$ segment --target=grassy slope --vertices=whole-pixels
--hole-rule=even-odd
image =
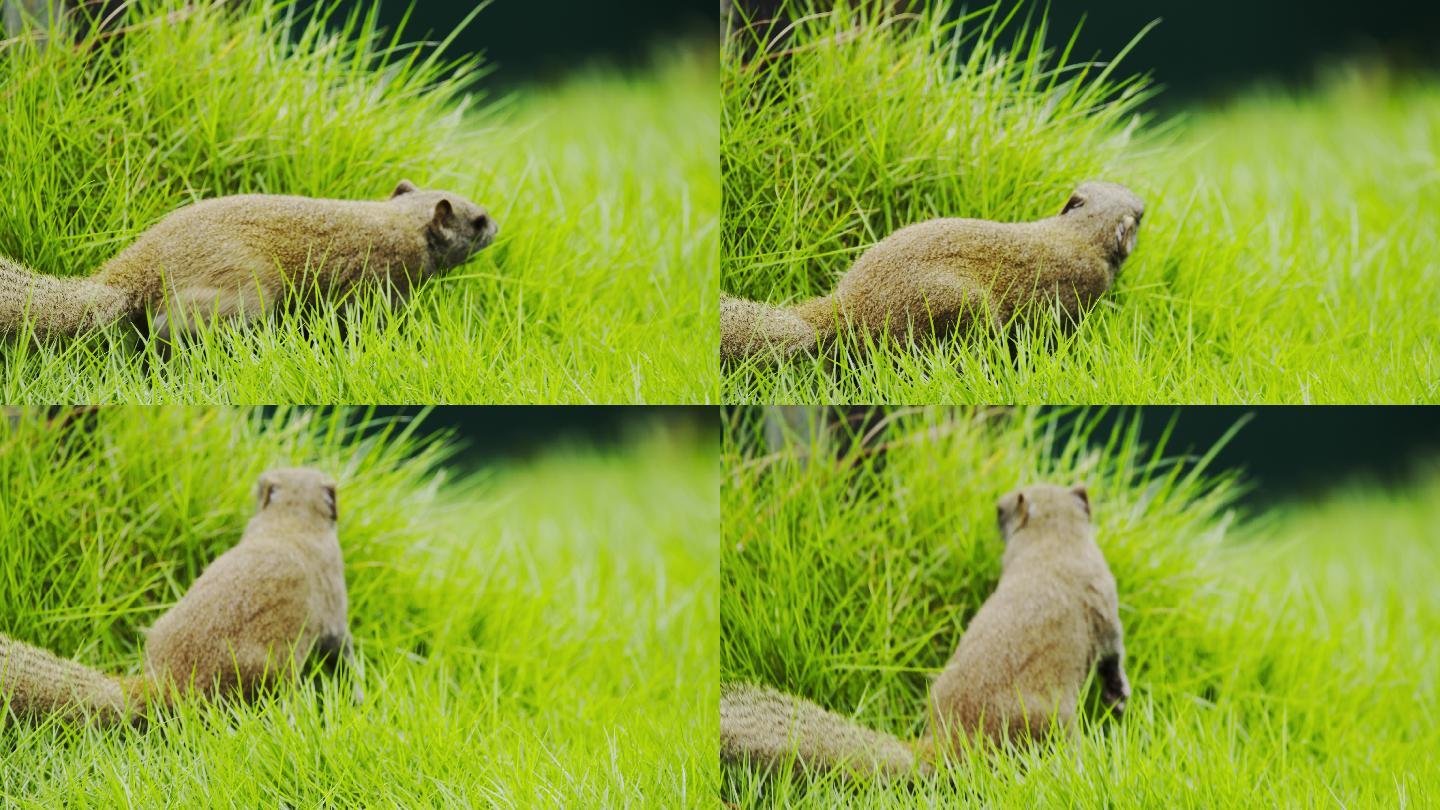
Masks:
[[[1098,438],[1104,450],[1088,450],[1071,432],[1025,412],[992,420],[948,423],[931,414],[902,424],[882,471],[863,464],[847,475],[828,465],[797,466],[785,457],[744,462],[727,442],[722,505],[721,680],[752,680],[777,685],[902,736],[921,732],[927,678],[943,665],[967,620],[996,581],[1001,543],[994,526],[994,499],[1004,490],[1031,480],[1088,481],[1102,545],[1119,584],[1134,698],[1122,723],[1089,724],[1076,750],[1035,750],[1021,756],[954,765],[952,776],[907,787],[838,784],[828,778],[764,781],[742,767],[725,769],[723,795],[743,806],[829,807],[848,799],[864,806],[903,807],[962,798],[984,806],[1026,807],[1092,804],[1151,807],[1426,806],[1440,798],[1440,782],[1430,757],[1436,747],[1440,670],[1429,641],[1440,626],[1440,597],[1431,584],[1440,572],[1440,476],[1431,475],[1406,492],[1355,487],[1314,504],[1294,504],[1259,524],[1232,513],[1232,479],[1190,475],[1196,465],[1139,448],[1126,430]],[[935,429],[938,437],[917,441],[911,429]]]
[[[1440,294],[1427,279],[1440,258],[1440,205],[1433,183],[1440,105],[1436,82],[1388,82],[1382,77],[1331,79],[1309,96],[1256,95],[1182,120],[1172,128],[1134,127],[1133,103],[1147,91],[1104,68],[1038,50],[1034,31],[987,26],[983,15],[949,27],[937,12],[905,25],[884,24],[844,8],[801,25],[786,45],[792,55],[757,68],[743,64],[744,38],[731,38],[722,63],[722,165],[725,188],[721,289],[777,303],[825,293],[858,253],[901,225],[940,215],[1016,220],[1053,214],[1079,180],[1098,176],[1127,183],[1149,201],[1139,249],[1125,265],[1116,288],[1071,339],[1055,338],[1055,324],[1039,324],[1013,363],[1003,341],[990,335],[936,349],[844,347],[837,374],[807,362],[777,370],[760,363],[725,374],[721,395],[738,402],[1407,402],[1440,400],[1440,345],[1434,325]]]
[[[359,443],[336,422],[282,418],[269,426],[232,412],[140,409],[102,413],[95,442],[65,449],[64,439],[32,424],[0,435],[0,630],[114,671],[136,670],[142,629],[179,594],[207,560],[232,544],[250,509],[253,476],[269,464],[303,461],[334,471],[341,482],[341,522],[357,647],[366,660],[364,704],[351,704],[337,684],[286,691],[269,704],[234,709],[190,707],[145,733],[7,723],[0,731],[0,784],[8,806],[622,806],[692,806],[712,795],[715,769],[716,475],[714,438],[658,433],[605,453],[576,448],[456,481],[432,474],[440,446],[427,444],[411,461],[402,457],[416,444],[392,436]]]
[[[10,43],[0,59],[0,91],[13,114],[0,119],[0,180],[8,203],[0,212],[0,251],[49,274],[86,274],[165,212],[198,198],[245,191],[364,198],[383,196],[402,178],[462,193],[489,207],[503,225],[499,241],[474,262],[420,291],[414,305],[393,316],[373,298],[364,299],[349,336],[342,338],[333,310],[244,329],[218,327],[169,360],[137,353],[119,330],[67,347],[0,346],[0,394],[5,401],[446,402],[713,402],[718,376],[714,290],[719,192],[713,145],[717,130],[714,62],[699,49],[658,56],[652,71],[631,76],[591,69],[556,87],[523,89],[505,105],[465,97],[464,84],[476,65],[438,65],[363,18],[321,26],[300,22],[295,41],[286,46],[284,10],[269,1],[228,13],[203,4],[171,26],[153,24],[179,0],[143,0],[119,53]]]

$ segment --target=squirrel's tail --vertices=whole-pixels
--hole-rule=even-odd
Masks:
[[[803,770],[825,770],[839,768],[855,773],[886,778],[902,777],[915,773],[918,762],[913,746],[897,738],[862,726],[853,721],[810,702],[766,687],[736,684],[723,688],[720,703],[721,758],[727,761],[745,761],[771,768],[790,762]]]
[[[721,357],[723,362],[736,362],[758,355],[770,354],[781,359],[788,359],[800,354],[812,354],[827,341],[833,339],[836,333],[837,314],[832,295],[811,299],[790,307],[783,307],[733,297],[722,293],[720,305]]]
[[[16,335],[28,321],[38,337],[72,336],[121,319],[130,309],[127,297],[120,289],[90,278],[55,277],[37,273],[14,261],[0,257],[0,337]]]
[[[61,658],[49,652],[0,635],[0,713],[7,706],[19,716],[37,718],[56,716],[69,720],[92,719],[106,725],[135,723],[143,719],[147,691],[142,680],[107,675],[71,660]]]

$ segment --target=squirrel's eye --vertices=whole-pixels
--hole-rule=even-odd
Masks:
[[[1061,213],[1063,214],[1083,206],[1085,200],[1076,194],[1069,199]]]
[[[477,217],[474,221],[474,227],[478,230],[484,230],[490,221],[486,215],[482,214]]]

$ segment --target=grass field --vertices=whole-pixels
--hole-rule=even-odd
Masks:
[[[364,665],[365,700],[355,705],[341,681],[295,687],[252,707],[186,705],[144,732],[7,721],[0,730],[0,790],[6,807],[531,807],[704,806],[713,800],[716,776],[717,438],[657,429],[603,452],[578,446],[464,475],[446,473],[447,440],[420,438],[404,424],[369,421],[363,413],[280,412],[269,418],[227,410],[145,408],[102,410],[90,432],[56,430],[30,420],[0,433],[0,631],[114,672],[138,672],[143,629],[174,601],[209,560],[234,543],[252,508],[253,478],[271,464],[309,463],[331,472],[340,480],[340,531],[351,597],[351,624]]]
[[[1121,722],[1086,720],[1079,743],[952,764],[938,777],[891,787],[824,776],[764,779],[744,767],[725,767],[721,795],[739,807],[928,806],[1295,807],[1428,807],[1440,800],[1440,779],[1432,755],[1440,746],[1440,668],[1431,641],[1440,626],[1440,469],[1421,472],[1409,488],[1388,489],[1352,482],[1315,501],[1291,502],[1259,516],[1235,506],[1244,479],[1205,467],[1205,457],[1139,446],[1132,421],[1102,432],[1096,415],[1021,410],[981,416],[920,412],[896,418],[882,463],[798,464],[793,453],[746,453],[754,428],[743,415],[731,420],[723,453],[721,588],[721,678],[770,684],[813,699],[861,722],[909,738],[922,733],[927,679],[943,666],[969,619],[996,582],[1002,543],[994,522],[995,498],[1022,482],[1087,482],[1103,548],[1118,581],[1133,697]]]
[[[820,362],[749,363],[724,373],[721,396],[728,402],[1048,403],[1429,402],[1440,400],[1440,291],[1429,279],[1440,260],[1440,196],[1435,155],[1440,149],[1440,78],[1393,76],[1381,70],[1334,70],[1301,95],[1258,90],[1225,105],[1152,121],[1136,112],[1155,90],[1121,54],[1097,64],[1065,48],[1047,52],[1045,26],[1004,19],[1012,4],[947,21],[944,3],[905,21],[883,20],[872,10],[846,8],[803,18],[773,57],[753,60],[756,34],[732,35],[722,51],[721,163],[724,188],[721,290],[778,304],[825,294],[859,253],[901,225],[943,215],[1022,221],[1057,213],[1078,181],[1099,177],[1128,184],[1148,202],[1138,249],[1126,263],[1113,290],[1072,336],[1045,321],[1022,333],[1016,359],[999,335],[978,335],[937,348],[845,341],[833,372]]]
[[[267,0],[244,5],[137,0],[122,38],[43,48],[25,37],[0,44],[0,144],[0,252],[49,275],[87,275],[162,215],[197,198],[252,192],[359,198],[383,198],[401,178],[463,194],[488,207],[501,223],[500,239],[476,260],[423,289],[401,312],[391,313],[375,295],[359,300],[343,335],[334,307],[246,327],[218,326],[168,358],[116,328],[84,341],[35,347],[25,340],[0,349],[0,396],[7,402],[146,401],[270,403],[714,402],[718,381],[716,297],[719,191],[715,151],[718,125],[713,44],[657,52],[652,69],[631,74],[586,67],[556,86],[522,88],[499,99],[472,94],[473,80],[491,66],[437,61],[433,49],[404,44],[426,33],[381,31],[373,16],[344,17],[322,2],[323,18],[296,17],[294,4]]]

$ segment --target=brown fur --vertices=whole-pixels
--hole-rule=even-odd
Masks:
[[[1034,222],[1002,223],[972,219],[934,219],[902,228],[869,248],[842,277],[832,294],[783,308],[721,295],[721,359],[731,363],[766,352],[785,358],[824,349],[844,326],[878,337],[885,333],[900,339],[949,336],[981,322],[998,331],[1042,311],[1058,311],[1068,323],[1077,323],[1101,295],[1108,290],[1124,260],[1132,253],[1144,209],[1143,201],[1121,185],[1088,181],[1077,188],[1060,214]]]
[[[881,776],[894,776],[909,770],[911,761],[924,770],[935,759],[958,750],[962,740],[978,738],[1000,745],[1045,740],[1052,728],[1073,735],[1080,691],[1092,668],[1097,669],[1105,702],[1116,715],[1123,713],[1130,689],[1123,667],[1124,651],[1115,582],[1094,539],[1088,496],[1083,487],[1065,488],[1041,484],[1012,492],[1000,500],[997,511],[1006,546],[999,585],[968,624],[957,648],[930,690],[930,733],[913,745],[865,728],[810,703],[759,687],[734,687],[721,695],[722,758],[772,764],[789,756],[806,767],[844,767]]]
[[[73,335],[102,324],[154,312],[155,335],[163,339],[216,319],[263,317],[284,304],[305,304],[320,298],[340,299],[361,283],[379,284],[405,296],[419,283],[463,263],[491,243],[499,228],[486,210],[450,192],[421,190],[404,180],[385,201],[348,201],[272,195],[240,195],[200,201],[167,215],[88,278],[43,277],[10,260],[0,260],[0,335],[16,333],[27,314],[39,337]]]
[[[267,471],[257,484],[257,510],[237,545],[216,559],[192,585],[184,597],[156,622],[147,637],[143,678],[112,677],[0,636],[0,695],[17,713],[33,715],[91,716],[106,723],[144,719],[150,706],[187,696],[252,698],[260,688],[295,677],[311,655],[352,659],[348,622],[348,598],[336,528],[335,484],[328,476],[308,468]]]
[[[151,628],[146,642],[146,675],[152,682],[210,694],[251,693],[260,686],[293,676],[322,639],[348,648],[347,601],[342,558],[335,527],[335,484],[329,477],[310,469],[273,471],[261,477],[257,490],[258,510],[236,546],[215,560],[192,585],[184,597]]]
[[[1006,539],[1002,575],[996,589],[968,624],[956,650],[931,689],[931,734],[955,738],[980,732],[993,742],[1043,740],[1052,728],[1074,734],[1080,690],[1092,669],[1099,666],[1106,703],[1122,712],[1130,690],[1123,671],[1124,648],[1115,581],[1096,542],[1087,495],[1082,487],[1034,486],[1005,495],[998,504],[1000,527]]]

